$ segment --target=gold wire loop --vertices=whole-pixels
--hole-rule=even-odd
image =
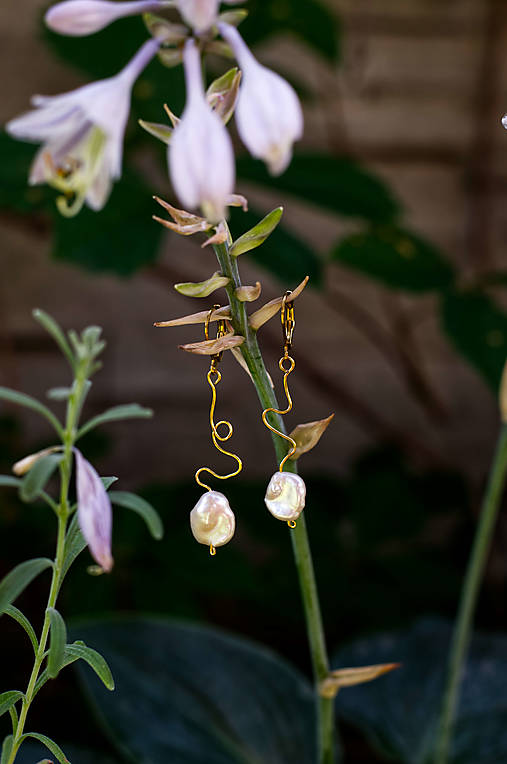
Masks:
[[[289,289],[283,296],[280,316],[283,330],[284,352],[284,356],[288,356],[292,343],[295,324],[295,317],[294,302],[289,300],[289,298],[292,293]]]
[[[223,454],[236,460],[237,464],[237,470],[225,475],[220,475],[208,467],[202,467],[197,470],[195,474],[195,479],[197,484],[211,492],[211,487],[201,481],[200,476],[201,472],[206,472],[218,479],[225,480],[235,476],[240,473],[243,467],[242,461],[239,456],[222,448],[220,444],[230,439],[233,434],[233,425],[227,420],[221,420],[215,423],[214,418],[217,397],[216,388],[222,377],[220,371],[216,368],[217,364],[221,359],[222,353],[219,353],[211,357],[211,363],[207,375],[207,381],[211,388],[212,394],[209,417],[212,441],[216,449]],[[209,311],[205,326],[205,333],[206,339],[209,339],[209,323],[212,313],[221,307],[216,305]],[[226,331],[226,324],[224,320],[220,320],[217,329],[217,338],[224,335]],[[217,429],[222,426],[226,428],[225,433],[221,435]],[[210,554],[215,554],[214,547],[210,546]]]
[[[211,544],[210,544],[209,548],[209,552],[211,556],[215,556],[216,554],[216,547]]]
[[[296,526],[296,521],[294,520],[289,520],[288,519],[287,524],[289,527],[289,528],[294,529]]]

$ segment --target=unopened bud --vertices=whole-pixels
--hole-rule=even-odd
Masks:
[[[306,488],[304,481],[300,476],[292,473],[276,472],[272,477],[266,491],[265,499],[265,503],[268,509],[275,518],[285,521],[297,520],[305,506]]]
[[[219,0],[177,0],[177,5],[181,15],[188,25],[192,27],[197,33],[203,32],[210,28],[216,21],[219,4]]]
[[[49,8],[45,16],[45,22],[50,29],[61,34],[71,36],[86,36],[99,31],[107,26],[112,22],[122,17],[141,14],[150,11],[158,10],[165,4],[159,0],[132,0],[124,2],[113,2],[109,0],[66,0]]]
[[[15,463],[12,467],[12,472],[18,476],[23,476],[31,469],[38,460],[48,455],[61,450],[62,446],[54,446],[29,455]]]
[[[195,538],[199,543],[214,547],[222,546],[232,539],[235,529],[235,517],[226,498],[221,492],[211,491],[203,494],[191,512],[190,517],[191,530]]]

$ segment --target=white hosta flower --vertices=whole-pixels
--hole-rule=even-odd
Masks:
[[[234,156],[231,140],[221,120],[211,109],[207,102],[203,86],[200,64],[200,56],[194,40],[188,40],[185,45],[183,56],[186,83],[187,101],[181,120],[174,129],[168,151],[170,175],[175,192],[185,208],[195,209],[200,206],[209,223],[217,223],[224,217],[226,204],[234,189],[235,175]]]
[[[220,0],[177,0],[177,5],[181,15],[185,22],[190,26],[198,33],[204,32],[212,26],[216,21]]]
[[[293,143],[303,136],[303,116],[299,99],[290,84],[275,72],[263,66],[256,60],[236,29],[229,24],[219,23],[219,29],[221,34],[232,47],[243,73],[243,79],[236,109],[236,121],[241,139],[253,156],[265,160],[272,175],[281,174],[291,161]]]
[[[69,216],[77,214],[85,202],[94,210],[102,210],[110,194],[113,181],[121,177],[124,134],[129,114],[132,85],[158,50],[159,41],[148,40],[122,71],[116,76],[98,81],[57,96],[34,96],[31,101],[35,109],[9,122],[5,127],[12,136],[24,140],[43,143],[36,156],[30,170],[29,181],[31,185],[46,183],[63,192],[63,196],[58,198],[57,205],[62,214]]]
[[[165,3],[161,0],[131,0],[124,2],[119,2],[108,0],[66,0],[50,7],[45,16],[45,21],[48,27],[58,33],[70,36],[84,36],[92,34],[101,30],[117,19],[128,16],[157,11],[164,7]]]
[[[87,543],[92,556],[105,572],[110,572],[113,566],[113,560],[111,552],[112,526],[112,510],[110,500],[99,476],[90,463],[84,458],[79,450],[75,448],[77,497],[78,503],[78,520],[81,531]]]

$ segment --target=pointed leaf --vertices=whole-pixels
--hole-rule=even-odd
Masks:
[[[66,653],[67,657],[72,657],[76,659],[82,659],[92,668],[108,690],[113,691],[115,687],[115,683],[110,669],[105,659],[95,650],[83,644],[75,643],[66,645]]]
[[[50,678],[55,678],[62,668],[64,661],[64,653],[67,640],[67,632],[65,623],[59,612],[54,608],[48,608],[47,612],[50,619],[50,644],[47,662],[47,670]]]
[[[57,759],[60,764],[71,764],[59,746],[52,740],[48,737],[39,733],[29,732],[21,736],[21,741],[31,738],[35,739],[44,744]]]
[[[252,302],[258,299],[261,293],[261,284],[258,280],[254,286],[242,286],[235,289],[235,295],[238,300],[242,302]]]
[[[8,691],[0,694],[0,716],[7,712],[20,698],[23,698],[23,693],[19,691]]]
[[[62,577],[64,577],[68,570],[75,560],[87,545],[79,526],[77,513],[76,513],[69,524],[65,540],[64,553],[64,562],[62,568]]]
[[[40,496],[53,473],[62,461],[62,454],[49,454],[38,459],[22,480],[19,491],[21,500],[25,502],[32,502]]]
[[[209,323],[222,319],[230,320],[231,318],[229,306],[225,306],[217,310],[215,310],[210,314],[210,310],[202,311],[179,318],[167,321],[155,322],[154,327],[171,327],[183,325],[198,324],[205,324],[209,317]]]
[[[0,583],[0,614],[18,597],[31,582],[36,577],[44,570],[48,568],[53,567],[53,563],[48,559],[44,558],[36,558],[20,564],[4,577]]]
[[[92,429],[100,425],[113,421],[135,418],[150,418],[154,415],[151,409],[145,408],[137,404],[126,404],[116,406],[91,419],[80,428],[76,437],[76,441]]]
[[[283,296],[266,303],[262,308],[261,308],[252,314],[249,319],[249,323],[252,329],[257,330],[280,311],[283,303]],[[295,300],[302,292],[308,283],[309,277],[307,276],[292,292],[290,298],[291,300]]]
[[[24,394],[4,387],[0,387],[0,399],[23,406],[35,411],[48,420],[52,425],[60,437],[63,437],[63,431],[61,426],[54,414],[46,407],[38,401],[30,396]]]
[[[296,449],[294,453],[290,458],[296,461],[302,454],[306,453],[315,447],[330,423],[334,416],[333,412],[330,416],[325,419],[298,425],[294,429],[289,435],[296,443]]]
[[[0,764],[7,764],[11,754],[14,740],[13,735],[8,735],[3,742],[1,755],[0,760]]]
[[[189,282],[175,284],[174,289],[181,294],[190,297],[206,297],[208,296],[218,289],[226,286],[230,281],[229,277],[225,277],[217,270],[210,278],[204,281],[195,283]]]
[[[118,478],[113,476],[109,476],[111,477],[101,477],[101,480],[106,491],[116,482],[118,481]]]
[[[230,333],[219,338],[195,343],[191,343],[179,346],[180,349],[190,353],[202,355],[214,355],[239,346],[244,343],[245,339],[243,336]]]
[[[207,90],[206,97],[209,104],[224,124],[228,123],[234,111],[239,91],[242,73],[238,68],[234,67],[213,82]]]
[[[184,25],[171,22],[160,16],[148,12],[143,14],[143,20],[150,34],[155,38],[160,40],[165,43],[178,43],[184,40],[188,32],[187,28]]]
[[[116,491],[110,491],[109,496],[112,503],[125,508],[130,509],[140,515],[144,520],[151,534],[156,540],[160,540],[163,536],[164,532],[163,525],[158,513],[148,502],[139,496],[130,492]]]
[[[241,236],[235,241],[229,251],[229,254],[236,257],[261,245],[269,236],[279,223],[283,213],[283,207],[278,207],[265,216],[258,224]]]
[[[40,309],[36,309],[32,312],[33,318],[40,323],[53,338],[58,345],[69,362],[72,369],[74,369],[76,360],[63,331],[54,319],[47,313]]]
[[[23,613],[13,605],[9,605],[4,609],[5,614],[9,616],[19,623],[25,631],[31,642],[35,655],[37,655],[38,645],[38,641],[34,630],[30,623]]]
[[[173,128],[167,125],[159,123],[148,122],[144,120],[140,119],[139,124],[144,130],[167,145],[169,145],[172,137]]]

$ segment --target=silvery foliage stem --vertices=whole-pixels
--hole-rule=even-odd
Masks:
[[[154,509],[132,493],[107,491],[117,478],[101,478],[76,445],[82,436],[95,427],[107,422],[121,419],[150,417],[153,412],[135,404],[113,407],[80,426],[81,412],[91,386],[91,378],[101,367],[98,357],[105,347],[100,327],[90,326],[79,335],[73,330],[66,335],[51,317],[41,311],[34,311],[34,317],[53,337],[69,363],[73,377],[71,385],[50,390],[47,396],[66,408],[63,422],[43,403],[22,393],[0,386],[0,400],[21,406],[40,415],[51,425],[56,442],[47,448],[23,458],[13,465],[13,475],[0,475],[0,486],[18,488],[20,499],[26,503],[38,502],[47,505],[54,513],[56,520],[56,550],[54,559],[38,558],[20,563],[0,581],[0,614],[10,616],[24,629],[34,651],[33,666],[25,691],[9,690],[0,693],[0,713],[10,712],[12,730],[2,743],[1,764],[13,764],[22,743],[30,737],[42,742],[60,764],[66,764],[68,760],[59,745],[43,734],[26,730],[28,712],[37,693],[66,666],[80,659],[86,661],[109,690],[114,690],[114,680],[104,658],[92,648],[81,642],[68,643],[65,621],[56,608],[58,598],[64,579],[73,563],[87,546],[96,565],[92,568],[94,572],[110,572],[113,566],[111,546],[112,516],[111,502],[129,508],[143,516],[154,538],[162,538],[162,525]],[[51,580],[41,633],[39,637],[26,617],[13,603],[35,577],[47,570],[51,570]],[[75,465],[77,504],[70,503],[69,495]]]

